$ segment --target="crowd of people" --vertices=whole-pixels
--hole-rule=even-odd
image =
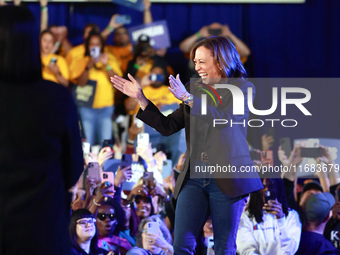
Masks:
[[[179,190],[174,190],[178,176],[189,168],[185,163],[187,158],[184,133],[172,134],[182,128],[179,118],[168,122],[163,121],[155,130],[171,134],[169,139],[153,131],[154,121],[158,119],[157,110],[168,116],[191,97],[184,96],[188,91],[174,92],[181,89],[179,76],[173,77],[173,69],[166,62],[165,49],[154,49],[147,34],[140,36],[135,47],[130,43],[126,27],[116,22],[117,14],[113,15],[107,27],[101,32],[96,24],[86,24],[83,33],[84,43],[73,47],[67,37],[67,27],[48,26],[48,0],[40,0],[41,7],[40,56],[35,56],[33,49],[26,58],[32,61],[30,76],[24,72],[1,74],[0,96],[3,100],[0,109],[18,108],[17,114],[26,124],[36,121],[35,125],[24,127],[32,132],[30,143],[43,159],[47,151],[54,153],[47,170],[54,173],[49,177],[43,172],[39,176],[46,181],[43,187],[35,188],[34,184],[40,182],[39,177],[31,177],[25,191],[11,189],[19,201],[25,196],[30,202],[31,207],[24,203],[18,207],[26,209],[17,213],[17,204],[8,203],[5,215],[14,221],[15,216],[8,216],[13,211],[19,216],[33,208],[33,194],[41,198],[38,207],[42,209],[32,220],[23,234],[0,239],[0,254],[15,254],[18,250],[7,240],[20,238],[27,248],[39,246],[38,242],[25,241],[25,235],[35,235],[37,239],[53,238],[52,233],[41,233],[33,224],[48,215],[50,224],[45,227],[51,232],[58,224],[69,227],[69,235],[63,239],[53,240],[31,250],[45,252],[54,249],[55,254],[68,254],[66,238],[70,238],[71,254],[113,255],[154,254],[171,255],[185,246],[182,242],[190,242],[189,254],[224,254],[221,247],[225,239],[236,240],[238,254],[340,254],[340,204],[339,200],[340,174],[330,170],[335,160],[326,147],[320,146],[323,155],[314,159],[319,165],[325,165],[327,170],[301,183],[296,171],[286,172],[274,178],[263,176],[260,180],[250,179],[243,193],[237,193],[237,201],[227,206],[228,201],[212,198],[221,191],[198,194],[192,187],[200,185],[196,180],[181,179],[185,184],[181,191],[181,199],[176,200]],[[198,71],[197,54],[206,54],[202,49],[208,41],[201,39],[216,36],[236,52],[232,57],[237,59],[237,75],[247,73],[242,65],[251,53],[247,45],[234,35],[227,25],[215,23],[203,27],[195,34],[183,40],[179,47],[185,55],[191,52],[191,69]],[[24,185],[25,178],[20,170],[23,165],[33,172],[38,170],[35,159],[27,159],[25,155],[30,149],[20,145],[20,138],[8,141],[22,131],[17,123],[14,129],[1,123],[0,129],[8,130],[8,137],[1,135],[0,140],[10,145],[0,152],[1,157],[6,155],[8,160],[0,162],[7,168],[11,163],[23,179],[16,179],[16,185]],[[288,156],[282,148],[273,148],[274,139],[273,135],[263,135],[260,151],[277,150],[280,163],[284,166],[297,166],[302,163],[301,146],[296,144]],[[23,22],[32,23],[32,15],[23,8],[0,7],[0,28]],[[119,84],[125,80],[116,76],[127,78],[135,85],[139,83],[148,103],[144,106],[137,97],[127,95]],[[62,194],[68,192],[72,194],[70,208],[62,208],[61,214],[55,214],[50,208],[62,207],[67,201],[45,191],[50,184]],[[14,92],[6,83],[29,83],[19,97],[21,104],[4,98]],[[239,214],[240,224],[220,225],[230,211]],[[18,114],[27,102],[25,98],[31,94],[34,99],[33,112]],[[152,22],[149,0],[145,0],[144,23]],[[185,228],[181,236],[174,236],[175,229],[190,223],[190,241]],[[79,134],[94,150],[81,153]],[[0,175],[10,182],[16,178],[0,170]],[[219,69],[227,78],[232,71],[222,65]],[[103,180],[105,173],[114,172],[114,177],[111,181]],[[113,45],[105,44],[110,33],[114,33]],[[4,223],[0,223],[0,235],[10,227]],[[47,121],[50,130],[45,134],[41,129]],[[8,70],[4,63],[0,59],[0,72]],[[18,149],[17,157],[11,157],[9,151]],[[253,158],[254,163],[260,170],[262,163]],[[70,223],[66,219],[67,209],[70,209]],[[97,171],[98,179],[89,173],[93,170]],[[148,138],[145,144],[140,137],[146,134]],[[225,236],[233,233],[233,225],[237,234],[233,237]],[[15,22],[15,15],[21,15],[21,20]],[[41,59],[41,66],[35,63],[37,57]],[[110,145],[102,145],[102,141],[111,141]],[[36,77],[30,81],[23,78],[32,77],[36,73]],[[64,170],[61,174],[56,171],[63,166]],[[10,201],[4,191],[4,201]],[[21,219],[13,226],[20,227]],[[12,37],[17,41],[26,37]],[[141,124],[137,117],[149,124]],[[61,85],[53,88],[51,82]],[[166,173],[167,163],[172,166]],[[15,122],[9,116],[7,122]],[[64,121],[64,125],[58,125],[58,121]],[[215,189],[220,188],[216,180]],[[40,76],[45,80],[39,83]],[[95,152],[96,145],[101,148]],[[205,145],[198,142],[198,147]],[[212,195],[208,200],[206,194]]]

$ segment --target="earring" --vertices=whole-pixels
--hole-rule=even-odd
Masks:
[[[222,71],[222,68],[220,68],[220,71]]]

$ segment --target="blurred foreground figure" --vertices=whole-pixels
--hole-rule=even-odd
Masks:
[[[66,88],[53,82],[42,80],[39,47],[39,27],[35,25],[33,16],[27,8],[13,6],[0,7],[0,129],[0,225],[0,255],[15,254],[70,254],[70,244],[68,232],[69,212],[67,197],[67,191],[77,180],[81,174],[83,163],[82,152],[75,105],[69,92]]]

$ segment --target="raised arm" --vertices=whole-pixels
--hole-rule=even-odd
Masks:
[[[153,21],[152,14],[150,8],[151,8],[151,4],[150,0],[144,0],[144,5],[145,7],[144,12],[143,16],[144,14],[144,24],[152,23]]]
[[[48,28],[48,1],[46,0],[39,0],[40,4],[41,15],[40,18],[40,31],[42,31]]]

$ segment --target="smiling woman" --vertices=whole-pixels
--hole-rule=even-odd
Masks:
[[[217,105],[207,104],[207,115],[200,114],[202,106],[201,96],[196,93],[201,87],[207,85],[214,86],[220,83],[227,83],[237,86],[246,96],[249,87],[254,89],[254,85],[245,79],[246,73],[235,47],[230,40],[220,36],[214,36],[201,41],[194,46],[191,52],[191,58],[201,79],[184,86],[178,74],[176,78],[171,75],[169,79],[170,85],[169,89],[176,98],[182,101],[177,110],[165,117],[152,102],[146,98],[139,83],[129,74],[130,81],[117,76],[111,77],[114,87],[137,101],[140,107],[137,117],[163,135],[168,137],[185,127],[187,148],[186,157],[182,170],[177,179],[174,195],[177,200],[175,224],[174,249],[174,254],[193,254],[196,247],[196,241],[207,219],[211,214],[214,230],[214,244],[216,254],[236,254],[236,233],[247,194],[263,188],[262,184],[256,173],[250,173],[242,179],[238,174],[222,175],[197,175],[192,179],[195,166],[205,166],[209,167],[217,165],[234,168],[253,164],[249,154],[249,148],[246,141],[247,131],[246,127],[236,126],[219,129],[213,128],[212,123],[215,118],[225,118],[231,121],[248,121],[249,115],[249,110],[245,104],[242,116],[233,114],[233,101],[229,93],[219,93],[222,103]],[[194,210],[195,214],[187,213]]]
[[[85,254],[100,255],[105,255],[109,253],[102,249],[98,248],[98,237],[96,229],[96,224],[95,226],[96,221],[95,217],[86,209],[79,209],[72,213],[69,229],[71,239],[72,249],[72,255],[81,255]]]

